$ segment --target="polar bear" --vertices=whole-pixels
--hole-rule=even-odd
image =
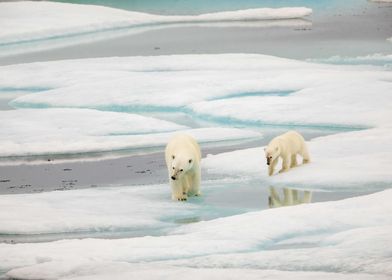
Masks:
[[[188,135],[184,134],[178,134],[173,137],[166,146],[165,153],[165,158],[168,170],[169,179],[172,190],[172,199],[175,200],[183,201],[187,200],[187,197],[192,195],[199,196],[200,194],[201,168],[200,162],[201,160],[201,153],[200,148],[195,139]]]
[[[269,168],[268,172],[269,176],[273,175],[275,166],[277,165],[279,157],[281,157],[283,161],[282,164],[282,169],[278,172],[281,173],[287,171],[291,168],[297,166],[297,162],[296,155],[299,154],[303,159],[303,164],[308,163],[310,159],[307,147],[304,139],[302,135],[295,131],[289,131],[272,139],[268,145],[265,149],[265,154]]]

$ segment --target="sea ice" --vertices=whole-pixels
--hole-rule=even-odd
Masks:
[[[354,57],[350,57],[334,56],[324,59],[308,59],[307,61],[318,63],[324,63],[342,65],[346,64],[353,65],[371,65],[389,67],[392,65],[392,55],[383,54],[379,53],[375,53],[377,54],[362,56]]]
[[[170,274],[185,270],[199,269],[201,274],[216,273],[229,273],[234,269],[242,270],[252,275],[255,268],[265,274],[268,270],[273,270],[282,275],[288,271],[296,271],[298,277],[304,275],[320,275],[326,278],[336,274],[340,277],[374,275],[379,276],[383,279],[392,275],[391,250],[386,244],[391,244],[392,217],[386,214],[391,211],[392,190],[387,190],[379,193],[333,202],[300,205],[253,212],[181,226],[168,232],[166,236],[151,236],[117,239],[86,239],[64,240],[52,242],[16,244],[0,244],[0,269],[7,272],[8,277],[34,279],[66,279],[74,277],[99,277],[111,272],[119,277],[136,273],[145,275],[147,267],[159,274],[165,271]],[[70,210],[85,207],[73,201],[60,203]],[[105,199],[106,195],[92,198],[92,203]],[[64,192],[65,197],[70,193],[75,196],[80,191]],[[26,195],[34,199],[45,194]],[[124,188],[125,194],[133,191]],[[16,196],[21,199],[28,199],[21,196]],[[132,214],[132,218],[140,216]],[[56,206],[56,200],[51,201]]]
[[[260,137],[260,133],[232,128],[206,128],[192,129],[166,121],[134,114],[102,111],[87,109],[58,108],[53,109],[24,109],[4,111],[0,111],[0,143],[1,147],[0,156],[44,155],[49,154],[83,153],[127,149],[156,148],[165,146],[170,137],[178,130],[192,135],[202,143],[218,141],[236,140],[249,138]]]
[[[7,55],[14,54],[21,50],[25,52],[29,51],[62,46],[100,39],[105,39],[130,33],[136,33],[165,26],[192,24],[210,24],[214,22],[259,21],[264,21],[261,25],[266,24],[277,25],[305,25],[309,23],[300,19],[311,14],[312,10],[308,8],[300,7],[276,8],[277,9],[265,8],[221,12],[196,15],[173,16],[148,14],[92,5],[81,5],[65,3],[19,1],[21,2],[0,3],[0,41],[1,55]],[[290,19],[297,19],[293,22],[289,22]],[[68,37],[64,42],[60,40]],[[279,19],[284,21],[278,23]],[[100,36],[101,32],[105,36]]]
[[[356,190],[379,190],[389,186],[392,179],[392,174],[386,166],[391,165],[392,151],[388,145],[392,140],[392,128],[388,127],[370,129],[359,131],[349,132],[316,138],[308,142],[312,163],[289,170],[289,172],[269,177],[263,148],[252,148],[214,155],[208,155],[203,161],[203,167],[208,173],[232,177],[255,178],[273,186],[292,186],[308,189],[321,189],[329,190],[334,188]],[[278,165],[279,170],[281,166],[281,161]],[[300,164],[303,159],[299,158]]]
[[[95,108],[101,111],[115,111],[147,115],[153,113],[182,113],[193,119],[199,119],[222,125],[260,127],[260,131],[265,124],[279,126],[327,128],[333,127],[350,129],[381,128],[385,135],[389,135],[392,109],[390,92],[392,91],[392,72],[382,67],[366,66],[342,66],[318,64],[260,55],[232,54],[220,55],[188,55],[91,59],[68,61],[62,61],[5,66],[0,68],[0,89],[19,89],[42,88],[42,91],[24,95],[13,100],[9,103],[16,108],[53,108],[58,107]],[[365,153],[370,147],[363,145],[353,154],[350,149],[345,150],[352,156]],[[19,155],[29,153],[31,149],[26,145],[17,148]],[[372,142],[372,147],[376,146],[383,147],[379,137]],[[143,142],[147,145],[156,143],[146,139],[144,134]],[[139,138],[132,135],[117,135],[115,139],[120,137]],[[99,149],[93,145],[88,145],[91,150]],[[250,136],[249,132],[244,131],[244,138]],[[376,161],[374,165],[381,166],[381,161]],[[10,119],[5,116],[2,120]]]

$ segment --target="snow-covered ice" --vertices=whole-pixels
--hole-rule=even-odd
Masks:
[[[8,55],[17,53],[22,50],[23,52],[80,43],[93,40],[106,39],[115,36],[120,36],[131,33],[137,33],[166,26],[192,24],[206,24],[228,22],[261,21],[260,25],[307,25],[308,22],[300,19],[311,14],[313,10],[303,7],[293,7],[272,9],[266,8],[221,12],[195,15],[174,16],[149,14],[122,10],[100,6],[90,5],[81,5],[65,3],[21,1],[20,2],[0,3],[0,41],[1,55]],[[104,36],[100,36],[103,32]]]
[[[384,279],[392,276],[391,248],[385,245],[392,242],[391,232],[392,228],[391,207],[392,191],[388,190],[370,195],[333,202],[300,205],[253,212],[181,226],[170,230],[167,235],[116,239],[78,239],[39,243],[9,244],[0,244],[0,269],[7,272],[9,277],[28,279],[68,279],[74,277],[89,277],[94,279],[112,274],[119,277],[127,275],[139,275],[144,278],[148,268],[156,272],[158,277],[162,273],[175,274],[180,271],[199,269],[201,274],[217,273],[230,274],[234,268],[252,276],[255,270],[274,271],[280,275],[319,275],[326,279],[336,274],[340,277],[356,277],[357,273],[362,277],[372,274]],[[59,204],[70,210],[80,207],[79,202],[74,200]],[[110,200],[111,196],[101,196],[96,190],[97,200]],[[33,200],[46,194],[30,195]],[[16,199],[28,199],[20,195],[16,195]],[[64,192],[76,195],[77,191]],[[195,277],[193,271],[189,278]],[[124,193],[131,192],[125,188]],[[184,278],[188,279],[185,273]]]
[[[353,57],[351,57],[333,56],[328,58],[310,59],[308,59],[308,61],[318,63],[324,63],[335,64],[342,65],[340,64],[357,65],[373,65],[378,66],[391,67],[392,65],[392,55],[378,53],[370,55]]]
[[[70,191],[47,192],[38,194],[4,195],[0,196],[1,219],[0,234],[36,234],[63,233],[77,233],[81,234],[91,232],[103,233],[108,232],[134,232],[138,235],[144,233],[152,233],[166,227],[170,227],[174,220],[189,216],[199,207],[192,204],[183,205],[171,202],[169,187],[165,185],[147,186],[120,188],[101,188]]]
[[[231,128],[203,128],[193,129],[170,122],[136,114],[100,111],[88,109],[56,109],[24,109],[5,111],[0,111],[0,144],[2,148],[0,152],[0,156],[14,156],[80,153],[99,152],[125,149],[162,148],[174,133],[179,131],[190,134],[203,143],[261,137],[261,133]]]
[[[366,66],[359,68],[348,66],[323,65],[261,55],[231,54],[227,55],[188,55],[153,57],[141,57],[83,60],[40,63],[2,67],[0,81],[0,86],[11,88],[46,87],[51,89],[43,92],[26,95],[12,101],[11,105],[20,108],[27,107],[81,107],[123,111],[130,110],[187,110],[191,113],[217,119],[222,118],[256,123],[351,126],[361,127],[374,126],[382,122],[389,122],[391,107],[390,96],[392,73],[381,68]],[[284,96],[275,93],[290,92]],[[238,98],[225,98],[234,96]]]
[[[392,138],[392,73],[388,68],[371,65],[331,65],[297,61],[261,55],[225,54],[221,55],[190,55],[94,59],[48,62],[0,67],[0,92],[26,92],[9,103],[17,110],[0,112],[1,156],[80,152],[145,147],[163,147],[175,131],[184,131],[193,135],[202,143],[260,137],[265,124],[284,126],[342,127],[353,131],[313,139],[308,142],[311,154],[311,163],[277,176],[268,177],[262,147],[208,156],[202,160],[203,172],[220,174],[222,186],[213,191],[224,193],[230,180],[244,183],[248,180],[258,181],[260,189],[272,186],[298,186],[304,189],[349,189],[355,191],[377,191],[390,187],[392,156],[390,145]],[[38,243],[0,244],[0,270],[13,278],[36,279],[104,279],[108,277],[149,279],[181,277],[187,279],[214,276],[223,278],[258,277],[305,279],[386,279],[392,277],[392,251],[389,245],[392,241],[391,190],[340,201],[300,205],[245,213],[234,206],[229,209],[210,207],[203,196],[185,203],[170,202],[169,186],[165,185],[93,189],[46,193],[0,196],[0,233],[11,235],[65,234],[89,232],[116,232],[116,239],[82,238]],[[207,128],[191,127],[181,120],[152,117],[153,113],[186,115],[210,122]],[[213,215],[189,225],[172,222],[177,218],[191,219],[196,216]],[[207,198],[213,188],[205,182]]]
[[[310,127],[322,128],[341,127],[348,129],[380,128],[377,132],[385,136],[375,138],[370,148],[368,141],[353,152],[350,148],[340,155],[349,156],[363,155],[366,159],[366,151],[378,146],[382,150],[383,138],[389,138],[392,107],[391,99],[392,85],[392,72],[382,67],[368,66],[342,66],[311,63],[260,55],[232,54],[220,55],[188,55],[145,57],[111,58],[48,62],[6,66],[0,68],[0,89],[25,89],[27,94],[12,100],[9,105],[19,109],[12,113],[3,112],[2,122],[5,139],[17,144],[24,132],[12,133],[11,123],[23,119],[24,112],[20,108],[37,108],[29,114],[45,114],[41,108],[52,108],[46,114],[57,108],[75,108],[76,112],[84,112],[83,109],[100,109],[94,114],[111,115],[107,111],[117,111],[120,117],[129,113],[147,115],[155,113],[162,114],[180,114],[170,120],[171,124],[164,126],[159,125],[159,131],[180,129],[179,124],[187,125],[182,116],[186,115],[192,118],[210,122],[209,126],[248,126],[261,132],[264,125]],[[107,128],[102,128],[100,135],[106,134],[102,139],[117,140],[124,138],[125,142],[116,146],[122,148],[139,146],[137,139],[149,145],[156,143],[145,138],[157,132],[144,130],[142,136],[126,135],[113,131],[109,136],[106,132]],[[42,147],[31,147],[23,145],[12,150],[13,154],[39,154]],[[47,133],[58,131],[59,124],[55,118],[45,120]],[[236,130],[235,139],[257,137],[257,134],[243,130]],[[130,124],[129,129],[124,127],[120,129],[125,134],[138,134],[138,128],[132,129]],[[71,120],[77,119],[76,115],[68,120],[61,120],[68,126],[80,126]],[[374,162],[374,170],[379,169],[388,157],[383,156],[384,160]],[[72,127],[68,131],[83,131],[84,135],[91,135],[87,129]],[[105,145],[104,141],[98,145],[94,144],[88,145],[89,150],[101,150],[100,145]],[[230,132],[222,134],[217,130],[216,135],[222,135],[221,140],[229,136]],[[42,91],[28,93],[28,89],[42,88]],[[39,135],[34,134],[32,128],[39,126],[37,121],[30,130],[39,141]],[[22,115],[13,122],[11,114]],[[68,151],[80,152],[83,146]],[[5,156],[7,149],[0,152]],[[43,149],[41,153],[50,152]],[[63,152],[67,152],[66,145]],[[126,124],[122,121],[121,126]]]
[[[257,178],[267,184],[278,186],[294,186],[309,189],[330,189],[371,190],[382,189],[389,186],[392,179],[392,174],[387,166],[391,165],[392,150],[389,146],[392,140],[392,131],[390,126],[386,127],[337,134],[313,139],[308,143],[311,156],[311,164],[295,168],[286,173],[269,177],[267,173],[267,166],[263,148],[253,148],[208,156],[203,161],[203,167],[210,173],[233,177],[252,178]],[[279,170],[281,165],[277,165]]]

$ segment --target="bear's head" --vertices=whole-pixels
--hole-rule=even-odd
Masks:
[[[172,180],[180,180],[182,176],[188,172],[193,167],[194,161],[193,157],[189,155],[172,155],[171,158],[172,159],[171,166],[170,176]]]
[[[279,146],[270,145],[265,148],[264,149],[267,162],[267,165],[270,165],[275,159],[279,157],[280,153],[280,149]]]

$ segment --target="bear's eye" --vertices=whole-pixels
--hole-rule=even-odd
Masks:
[[[181,173],[183,170],[184,169],[180,169]]]
[[[173,171],[175,168],[176,167],[172,167]]]
[[[192,159],[189,159],[189,163],[193,162],[192,161]]]
[[[175,159],[175,157],[176,156],[172,155],[172,159]]]

